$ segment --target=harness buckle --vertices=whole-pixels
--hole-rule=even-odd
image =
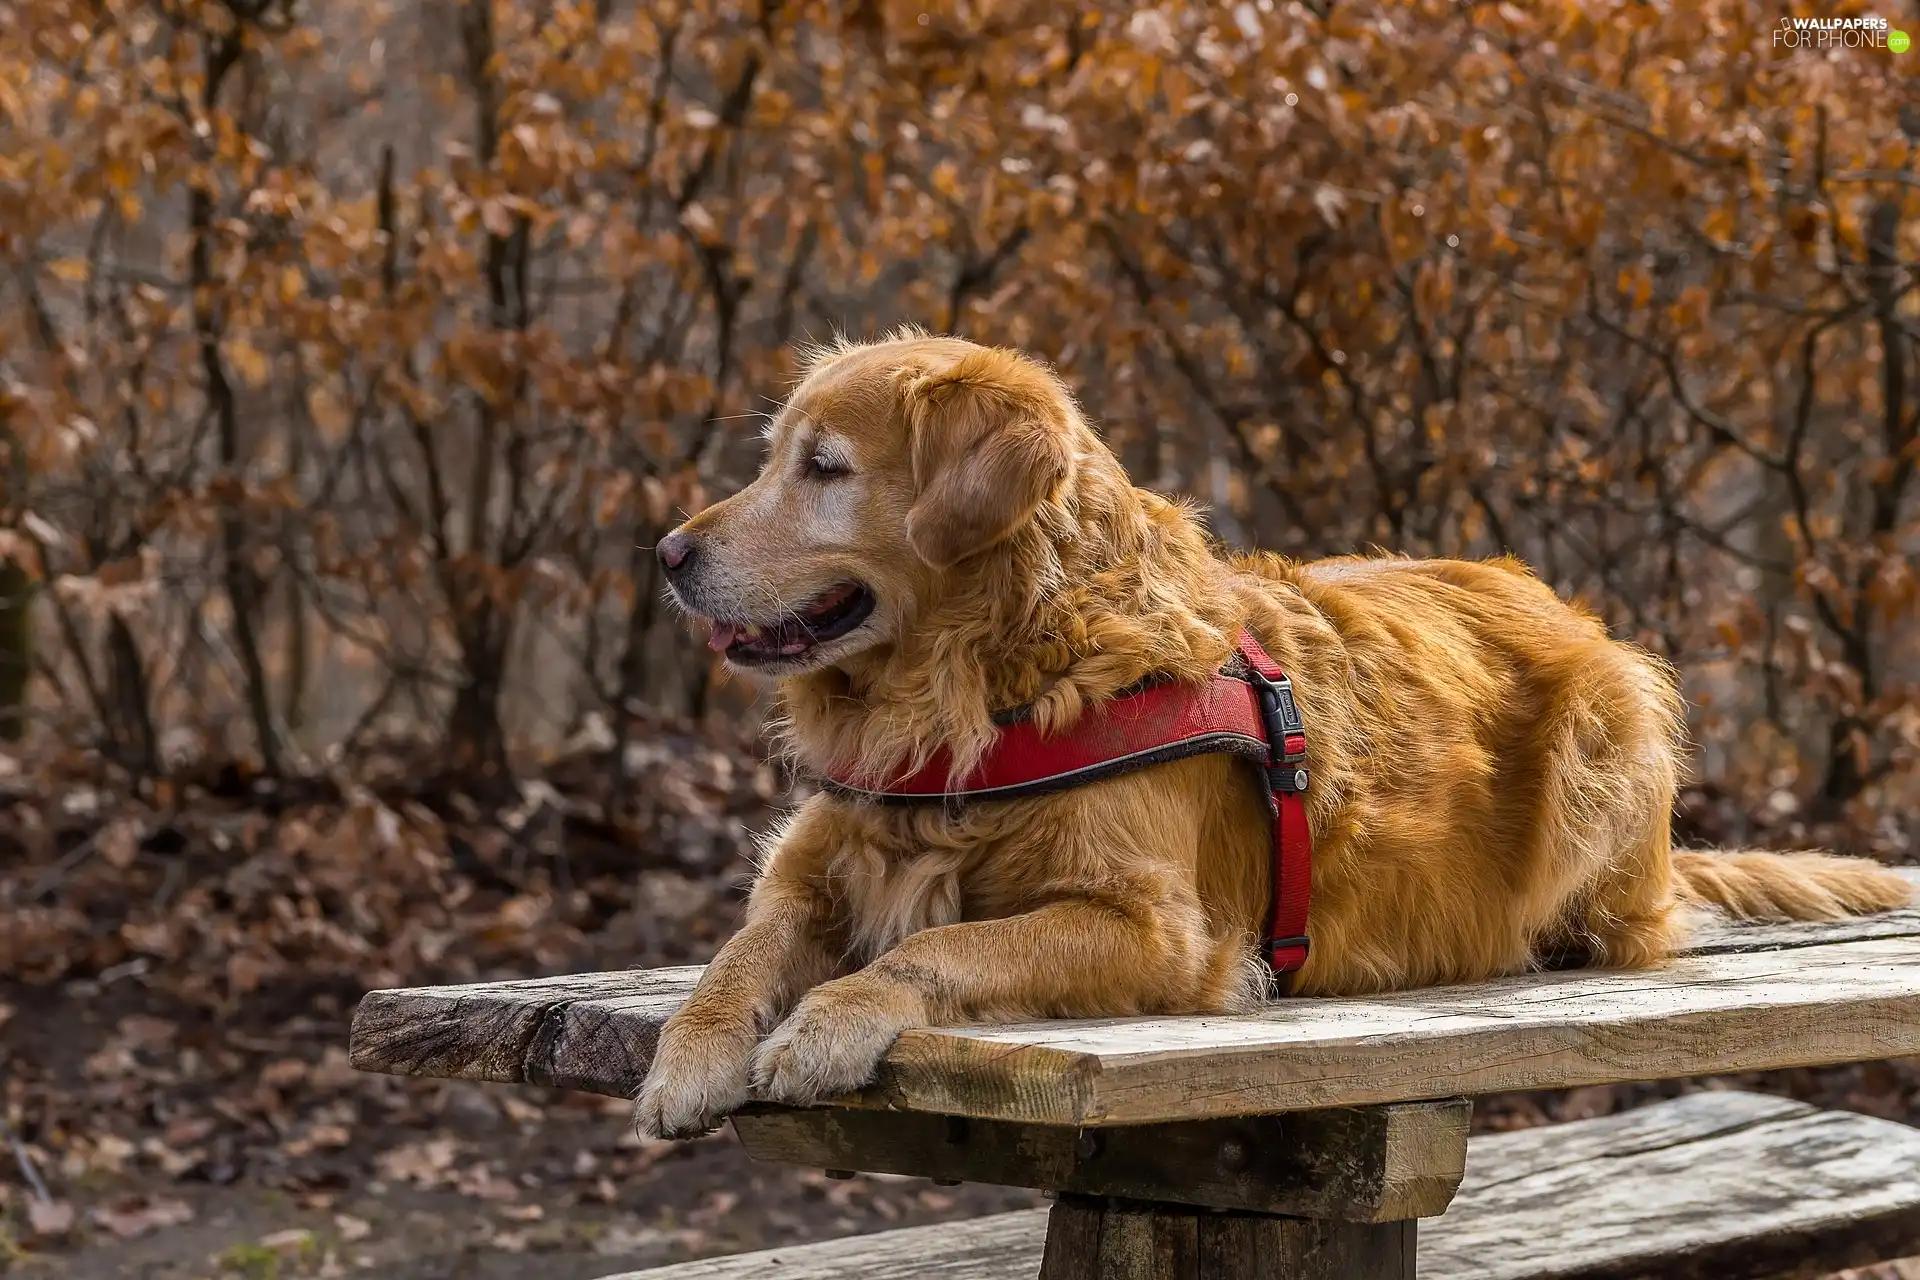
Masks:
[[[1276,994],[1283,996],[1292,984],[1292,977],[1308,960],[1309,954],[1313,954],[1313,943],[1305,934],[1294,938],[1272,938],[1264,945],[1267,956],[1267,969]],[[1281,969],[1277,955],[1300,947],[1300,963]]]
[[[1275,793],[1304,793],[1308,790],[1309,774],[1305,764],[1283,761],[1276,763],[1270,763],[1265,770],[1269,790]]]
[[[1298,764],[1305,756],[1304,724],[1294,697],[1290,679],[1283,674],[1275,680],[1247,663],[1245,679],[1255,693],[1268,744],[1269,758],[1269,778],[1276,791],[1305,791],[1307,782],[1305,769],[1285,769],[1288,785],[1280,786],[1278,766]]]

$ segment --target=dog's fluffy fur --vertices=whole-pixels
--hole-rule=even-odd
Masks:
[[[1820,919],[1905,904],[1906,882],[1870,861],[1810,855],[1673,852],[1669,819],[1681,764],[1681,704],[1671,672],[1544,587],[1521,563],[1344,558],[1301,564],[1270,555],[1221,557],[1188,509],[1133,486],[1051,371],[1017,353],[904,332],[814,353],[799,388],[771,424],[767,468],[745,491],[704,511],[678,531],[695,551],[673,580],[683,606],[706,619],[771,623],[838,583],[861,583],[875,607],[858,629],[761,670],[779,679],[786,742],[803,765],[886,770],[946,746],[964,771],[992,742],[994,711],[1028,703],[1043,726],[1066,730],[1086,708],[1152,672],[1198,683],[1220,666],[1245,625],[1292,676],[1310,732],[1313,951],[1293,988],[1300,994],[1358,993],[1514,973],[1569,951],[1603,966],[1656,966],[1676,948],[1691,904],[1712,903],[1752,918]],[[686,1135],[708,1129],[757,1087],[769,1098],[805,1103],[861,1086],[902,1028],[978,1021],[1229,1011],[1259,998],[1262,974],[1253,945],[1267,906],[1271,827],[1253,770],[1223,755],[1170,764],[1044,798],[947,810],[884,808],[819,794],[774,835],[741,926],[665,1030],[636,1115],[647,1135]]]

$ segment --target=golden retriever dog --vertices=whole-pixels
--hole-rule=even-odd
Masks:
[[[1290,675],[1309,731],[1312,949],[1294,993],[1353,994],[1519,973],[1566,952],[1606,967],[1656,966],[1676,950],[1692,905],[1711,902],[1747,918],[1818,919],[1896,907],[1909,899],[1904,880],[1869,861],[1804,854],[1674,852],[1669,822],[1682,762],[1682,706],[1671,671],[1556,595],[1519,563],[1344,557],[1309,563],[1220,553],[1188,508],[1134,486],[1051,369],[1016,352],[909,332],[814,352],[794,393],[770,422],[766,466],[749,487],[689,519],[657,548],[675,595],[734,669],[777,680],[786,744],[803,767],[882,774],[946,750],[963,775],[995,740],[995,713],[1025,706],[1043,731],[1068,732],[1084,711],[1149,676],[1205,683],[1247,628]],[[1247,1008],[1265,995],[1257,945],[1268,905],[1272,828],[1259,773],[1229,755],[1183,759],[1036,798],[903,808],[823,791],[803,803],[773,835],[740,925],[664,1032],[637,1103],[637,1128],[650,1137],[703,1133],[751,1096],[807,1104],[862,1087],[903,1028],[973,1022],[1222,1012]]]

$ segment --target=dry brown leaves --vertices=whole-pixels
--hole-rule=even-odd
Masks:
[[[506,1249],[544,1225],[545,1211],[505,1144],[532,1142],[554,1113],[555,1098],[362,1076],[346,1064],[346,1022],[359,993],[370,987],[700,959],[729,927],[767,801],[780,787],[762,760],[731,745],[687,737],[643,747],[654,786],[630,787],[607,759],[560,761],[555,778],[503,809],[485,810],[469,797],[366,790],[262,804],[256,797],[182,788],[182,807],[162,811],[99,780],[77,802],[16,797],[0,813],[0,1112],[56,1195],[0,1202],[0,1217],[30,1250],[66,1247],[90,1237],[137,1238],[190,1221],[191,1205],[164,1187],[243,1182],[283,1189],[303,1208],[325,1211],[347,1189],[384,1183],[453,1194],[486,1210]],[[612,1204],[668,1147],[641,1144],[596,1101],[562,1102],[562,1110],[604,1128],[607,1148],[555,1154],[553,1179],[584,1200]],[[13,1158],[0,1148],[1,1191]]]

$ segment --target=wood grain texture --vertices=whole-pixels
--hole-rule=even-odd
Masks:
[[[611,1280],[795,1280],[1034,1280],[1047,1244],[1048,1209],[1033,1209],[953,1223],[893,1230],[860,1237],[711,1258],[604,1278]],[[1097,1235],[1083,1244],[1097,1249]]]
[[[1701,915],[1682,954],[1707,955],[1824,945],[1835,942],[1871,940],[1881,938],[1920,937],[1920,867],[1890,868],[1911,883],[1917,895],[1915,905],[1896,911],[1826,922],[1746,923],[1731,920],[1716,912]]]
[[[1472,1139],[1466,1179],[1447,1215],[1420,1223],[1418,1275],[1424,1280],[1747,1280],[1809,1277],[1920,1251],[1920,1132],[1903,1125],[1752,1094],[1704,1093],[1605,1118]],[[745,1280],[775,1274],[801,1280],[900,1280],[924,1274],[946,1280],[1023,1280],[1039,1273],[1044,1247],[1081,1257],[1099,1256],[1100,1220],[1084,1214],[1057,1215],[1055,1238],[1046,1239],[1047,1211],[1041,1210],[631,1273],[624,1280]]]
[[[1291,999],[1245,1015],[911,1030],[898,1039],[874,1087],[845,1101],[854,1105],[1069,1126],[1144,1124],[1868,1059],[1920,1053],[1920,911],[1834,923],[1711,928],[1701,931],[1701,951],[1656,972],[1568,971],[1359,999]],[[352,1061],[361,1070],[556,1085],[630,1097],[644,1077],[659,1026],[690,990],[699,970],[682,969],[369,993],[355,1015]]]
[[[1078,1194],[1361,1222],[1380,1222],[1438,1215],[1450,1202],[1464,1170],[1471,1104],[1456,1100],[1090,1130],[850,1108],[751,1108],[733,1117],[734,1130],[754,1158],[805,1165],[1049,1189]]]
[[[702,970],[698,965],[666,969],[577,975],[487,984],[378,990],[366,994],[357,1006],[351,1031],[350,1062],[359,1070],[438,1078],[554,1085],[630,1097],[650,1063],[659,1028],[690,994]]]
[[[1422,1258],[1422,1274],[1505,1280],[1625,1280],[1656,1275],[1666,1280],[1790,1280],[1910,1254],[1920,1249],[1920,1130],[1883,1120],[1745,1093],[1705,1093],[1616,1116],[1476,1139],[1470,1149],[1467,1177],[1448,1215],[1429,1225]]]
[[[1415,1280],[1418,1227],[1415,1221],[1363,1224],[1233,1213],[1203,1214],[1199,1220],[1199,1266],[1193,1280]]]
[[[1160,1204],[1063,1196],[1052,1209],[1038,1280],[1413,1280],[1416,1230],[1413,1221],[1367,1224],[1205,1210]],[[1023,1274],[1008,1267],[1002,1275]]]
[[[1549,974],[1355,1000],[1290,1000],[1235,1018],[1176,1018],[910,1031],[898,1039],[876,1086],[862,1098],[871,1104],[1049,1123],[1103,1125],[1292,1110],[1885,1058],[1920,1052],[1920,939],[1883,939],[1776,951],[1685,958],[1658,972]]]
[[[876,1087],[849,1103],[1057,1125],[1115,1125],[1434,1098],[1509,1088],[1542,1088],[1823,1063],[1920,1052],[1920,908],[1828,923],[1742,925],[1708,917],[1683,959],[1659,974],[1570,971],[1352,1000],[1285,1000],[1253,1015],[913,1031],[900,1036]],[[369,992],[353,1016],[351,1062],[363,1072],[560,1086],[629,1099],[645,1077],[661,1027],[699,979],[699,967]],[[1860,965],[1860,983],[1849,983],[1850,965]],[[1920,868],[1902,871],[1920,888]]]

